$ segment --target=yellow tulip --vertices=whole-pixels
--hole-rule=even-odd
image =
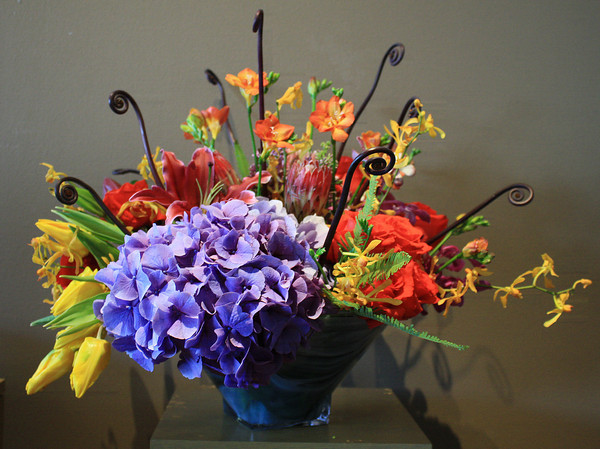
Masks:
[[[71,386],[77,398],[81,398],[86,391],[92,386],[109,362],[110,358],[110,351],[111,347],[109,342],[105,340],[93,337],[87,337],[81,345],[77,353],[73,362],[73,367],[70,378]]]
[[[59,349],[50,351],[40,363],[37,369],[26,385],[26,391],[28,395],[34,394],[41,390],[51,383],[69,372],[72,366],[74,358],[74,351],[66,347]]]
[[[76,233],[72,231],[70,225],[64,222],[46,219],[41,219],[36,222],[36,226],[43,232],[54,239],[62,246],[69,249],[69,253],[74,253],[84,258],[89,252],[85,246],[77,239]]]
[[[64,312],[76,303],[96,295],[106,290],[103,284],[96,282],[72,280],[56,300],[50,311],[53,315],[57,316]],[[93,276],[98,270],[93,270],[89,267],[86,267],[80,274],[80,276]]]

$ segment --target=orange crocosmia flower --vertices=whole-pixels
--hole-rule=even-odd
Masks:
[[[354,107],[353,102],[342,102],[338,96],[334,96],[328,101],[320,100],[316,105],[315,111],[311,113],[309,120],[320,132],[326,132],[331,131],[333,140],[340,142],[344,142],[348,138],[348,134],[344,130],[354,122],[355,118],[353,113]]]
[[[219,133],[223,124],[227,121],[229,110],[229,106],[226,106],[221,109],[212,106],[207,109],[201,112],[206,122],[206,124],[211,133],[212,138],[215,139]]]
[[[293,135],[294,127],[290,125],[281,124],[276,116],[272,114],[267,118],[263,120],[257,120],[254,131],[259,138],[268,146],[272,146],[293,148],[293,145],[286,141]]]
[[[371,149],[371,148],[379,146],[381,139],[381,133],[369,130],[361,134],[358,138],[365,150]]]
[[[228,73],[225,78],[231,85],[239,87],[246,99],[249,104],[251,97],[259,94],[259,83],[258,74],[249,68],[246,68],[239,72],[237,76]],[[265,88],[268,84],[267,76],[266,72],[263,72],[263,85]]]

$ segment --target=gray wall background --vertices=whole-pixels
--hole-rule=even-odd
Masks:
[[[593,278],[597,284],[573,297],[574,311],[549,330],[541,327],[552,299],[532,293],[504,309],[486,292],[444,318],[433,314],[416,321],[418,327],[445,338],[472,345],[464,354],[413,339],[389,328],[345,381],[345,385],[393,388],[437,448],[596,448],[600,446],[598,291],[598,195],[599,5],[597,1],[459,2],[375,1],[286,2],[130,1],[1,1],[0,181],[2,185],[2,299],[0,303],[0,377],[7,378],[5,448],[144,448],[174,388],[187,384],[173,365],[160,366],[151,375],[117,352],[105,374],[81,401],[72,396],[65,378],[34,397],[25,397],[24,384],[52,343],[53,334],[27,324],[46,313],[45,292],[37,283],[28,242],[39,233],[33,223],[40,217],[50,218],[54,202],[43,181],[42,161],[98,187],[113,168],[135,166],[141,157],[141,144],[133,112],[118,117],[107,108],[108,92],[124,88],[136,98],[145,116],[151,146],[163,146],[187,161],[194,148],[177,129],[191,107],[205,108],[218,102],[218,92],[203,79],[208,66],[221,77],[255,65],[255,38],[250,29],[257,8],[265,9],[265,68],[283,73],[271,99],[297,80],[327,77],[346,89],[346,97],[360,104],[373,80],[376,68],[387,47],[398,40],[406,45],[406,58],[397,68],[386,67],[379,88],[357,128],[382,129],[411,95],[419,95],[447,135],[445,141],[422,139],[415,177],[400,191],[400,199],[424,201],[451,216],[464,212],[509,182],[524,181],[536,188],[536,200],[527,208],[513,208],[502,198],[485,211],[493,226],[479,233],[491,240],[497,284],[509,283],[513,276],[537,264],[543,251],[555,258],[561,286],[581,277]],[[245,145],[246,128],[242,102],[234,89],[226,87],[235,126]],[[307,113],[288,117],[300,130]],[[226,141],[220,141],[224,154],[230,154]]]

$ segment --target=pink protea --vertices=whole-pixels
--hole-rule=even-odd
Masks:
[[[300,222],[306,215],[316,214],[323,215],[327,204],[332,178],[332,169],[327,165],[322,163],[313,155],[309,155],[303,158],[294,158],[288,165],[286,180],[285,197],[285,202],[288,212],[293,213]]]

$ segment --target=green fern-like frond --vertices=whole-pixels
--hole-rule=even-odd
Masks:
[[[411,256],[407,253],[402,251],[400,252],[394,252],[390,251],[383,257],[372,264],[370,264],[368,272],[360,279],[359,284],[361,285],[387,279],[407,264],[411,260]]]
[[[440,344],[449,347],[460,350],[465,350],[470,347],[467,345],[462,345],[438,338],[440,337],[432,335],[425,331],[419,331],[414,328],[414,325],[407,325],[397,319],[381,314],[377,314],[372,309],[364,306],[354,310],[355,313],[360,316],[373,319],[396,328],[413,336]]]

